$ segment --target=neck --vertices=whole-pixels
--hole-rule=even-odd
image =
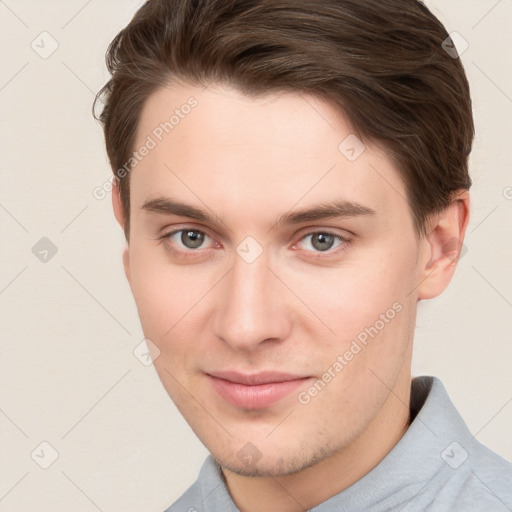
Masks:
[[[378,465],[393,448],[407,431],[409,424],[409,411],[411,378],[410,371],[405,375],[401,375],[380,411],[362,433],[348,446],[318,463],[295,474],[278,477],[244,477],[222,468],[225,481],[233,500],[241,512],[254,512],[264,510],[278,510],[284,512],[302,512],[314,507],[351,486]]]

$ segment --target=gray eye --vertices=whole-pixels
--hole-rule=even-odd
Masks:
[[[193,249],[200,247],[204,242],[205,234],[198,231],[190,230],[183,230],[181,233],[181,242],[184,246],[188,248]]]
[[[319,251],[325,251],[330,249],[333,247],[336,237],[333,235],[325,233],[315,233],[311,235],[311,245]]]

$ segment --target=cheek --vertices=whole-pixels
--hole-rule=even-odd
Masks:
[[[202,265],[181,265],[171,264],[161,248],[139,248],[134,245],[131,250],[131,288],[136,303],[140,321],[145,337],[150,339],[160,349],[160,356],[154,364],[160,374],[159,365],[175,373],[184,371],[189,365],[202,351],[203,345],[208,338],[205,334],[205,326],[216,283],[225,271],[214,266]]]
[[[165,328],[170,329],[200,297],[204,287],[204,276],[190,265],[182,267],[170,264],[165,257],[164,250],[159,247],[138,247],[134,244],[130,251],[130,284],[142,322],[154,332],[157,327],[159,335],[163,334],[161,329]]]
[[[365,253],[361,252],[360,257],[352,257],[335,268],[318,268],[310,267],[291,270],[282,269],[284,279],[300,300],[318,317],[315,323],[309,322],[309,329],[324,329],[327,342],[337,348],[342,344],[354,338],[361,332],[377,323],[377,327],[381,327],[384,320],[388,331],[388,324],[398,324],[395,320],[397,309],[404,309],[411,299],[408,295],[414,287],[416,273],[409,254],[406,258],[407,251],[399,252],[390,249],[387,253],[381,247],[374,251]],[[313,318],[312,313],[307,316]]]
[[[150,339],[158,348],[158,356],[152,362],[165,388],[179,409],[192,406],[187,401],[188,394],[183,392],[184,374],[190,372],[190,361],[195,359],[194,355],[200,348],[198,335],[201,324],[197,317],[200,310],[197,306],[206,292],[206,276],[198,276],[198,272],[192,270],[192,266],[184,267],[172,265],[167,261],[161,261],[154,250],[138,250],[133,246],[131,257],[131,286],[145,338]],[[194,383],[187,382],[186,386],[188,390]]]

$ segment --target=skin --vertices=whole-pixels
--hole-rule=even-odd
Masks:
[[[408,427],[412,345],[418,301],[437,296],[446,288],[454,272],[469,217],[469,196],[464,190],[455,196],[449,207],[429,220],[427,237],[416,235],[402,179],[384,149],[365,140],[366,150],[352,163],[337,148],[353,131],[347,118],[330,104],[318,98],[294,93],[276,93],[252,99],[236,90],[215,84],[205,89],[179,83],[154,93],[144,105],[135,146],[140,147],[155,128],[192,95],[199,104],[130,172],[131,208],[129,243],[124,253],[125,271],[134,296],[145,336],[154,342],[154,364],[165,388],[192,429],[219,463],[233,499],[241,511],[269,510],[300,511],[313,507],[353,484],[378,464],[400,439]],[[248,374],[274,370],[308,378],[300,388],[266,409],[248,410],[231,405],[217,394],[205,373],[229,369]],[[309,220],[289,225],[275,223],[283,215],[341,199],[370,208],[376,213]],[[333,363],[350,348],[352,341],[398,302],[402,309],[337,373],[332,370]],[[165,197],[206,211],[213,220],[198,220],[182,215],[150,211],[143,204]],[[235,250],[250,235],[263,251],[253,263],[247,263]],[[308,390],[330,367],[332,380],[306,404],[299,402],[298,394]],[[169,235],[178,229],[199,230],[207,235],[199,248],[187,248],[180,235]],[[125,222],[117,187],[113,190],[113,207],[121,227]],[[336,235],[328,244],[318,246],[318,232]],[[243,460],[248,450],[257,457]]]

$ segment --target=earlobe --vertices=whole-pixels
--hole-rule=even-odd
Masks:
[[[445,290],[452,278],[461,255],[464,249],[463,243],[466,230],[469,220],[469,192],[465,190],[456,194],[452,202],[442,211],[433,218],[429,228],[428,236],[421,242],[426,245],[422,262],[422,268],[419,276],[418,295],[418,300],[428,299],[436,297]]]

